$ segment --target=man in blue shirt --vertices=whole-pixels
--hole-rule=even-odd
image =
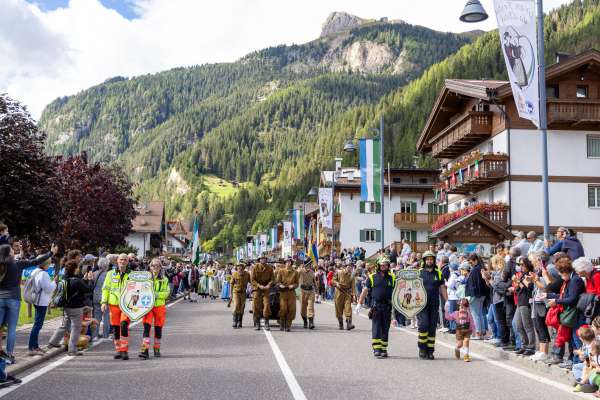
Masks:
[[[434,360],[434,355],[436,331],[439,317],[440,294],[444,301],[447,301],[447,293],[445,283],[441,271],[435,266],[436,256],[432,251],[426,251],[423,255],[423,263],[420,272],[420,276],[423,281],[424,288],[427,293],[427,302],[425,308],[417,315],[419,358],[422,359]]]

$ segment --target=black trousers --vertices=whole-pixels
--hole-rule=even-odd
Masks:
[[[428,303],[424,310],[417,315],[418,333],[418,346],[420,350],[425,350],[429,353],[434,353],[436,332],[439,316],[438,307],[439,309],[439,303],[435,302],[434,304]]]
[[[372,345],[373,351],[387,351],[388,346],[389,328],[390,330],[391,320],[392,306],[388,304],[382,304],[372,307]]]
[[[510,331],[507,325],[506,313],[505,306],[505,301],[498,303],[497,302],[494,306],[495,317],[498,322],[498,326],[499,336],[502,344],[506,344],[510,343]]]
[[[515,345],[516,343],[515,333],[512,327],[512,323],[516,311],[516,307],[513,301],[509,301],[505,299],[505,312],[506,322],[507,328],[509,332],[510,344]]]

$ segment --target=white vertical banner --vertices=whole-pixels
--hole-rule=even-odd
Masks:
[[[253,249],[253,244],[252,242],[248,242],[247,245],[247,253],[248,259],[252,259],[254,258]]]
[[[501,44],[515,103],[520,117],[531,121],[538,127],[540,126],[539,107],[539,84],[536,25],[536,5],[535,0],[494,0],[495,9]]]
[[[329,229],[333,229],[333,212],[334,214],[333,205],[333,188],[319,188],[319,216],[323,227]]]
[[[292,221],[283,221],[283,234],[282,253],[282,257],[292,257],[292,245],[293,241],[292,232]]]
[[[267,234],[261,234],[260,237],[260,254],[266,253],[268,251],[267,244],[268,241]]]

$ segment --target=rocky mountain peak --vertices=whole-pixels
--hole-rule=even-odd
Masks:
[[[335,33],[350,29],[357,26],[362,24],[367,21],[363,19],[345,12],[332,12],[328,17],[324,23],[322,27],[322,31],[320,37],[324,37],[329,35]]]

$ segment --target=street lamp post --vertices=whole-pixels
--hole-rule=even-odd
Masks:
[[[546,101],[545,62],[544,28],[543,21],[544,16],[543,11],[543,0],[536,0],[537,16],[537,39],[538,61],[539,105],[540,115],[539,128],[541,135],[542,181],[543,207],[544,239],[549,239],[550,232],[549,225],[549,195],[548,172],[547,118]],[[483,7],[478,0],[468,0],[459,19],[467,23],[480,22],[488,18],[488,16]],[[530,0],[521,0],[524,1],[532,1]]]
[[[385,191],[384,186],[384,149],[383,145],[384,139],[384,119],[383,114],[380,118],[380,125],[379,129],[371,128],[369,131],[379,134],[380,170],[381,168],[380,179],[380,186],[381,188],[380,193],[381,215],[381,227],[380,242],[382,251],[385,247],[385,218],[384,195]],[[348,140],[344,147],[344,151],[348,152],[352,152],[356,151],[356,147],[352,141],[353,140]]]

